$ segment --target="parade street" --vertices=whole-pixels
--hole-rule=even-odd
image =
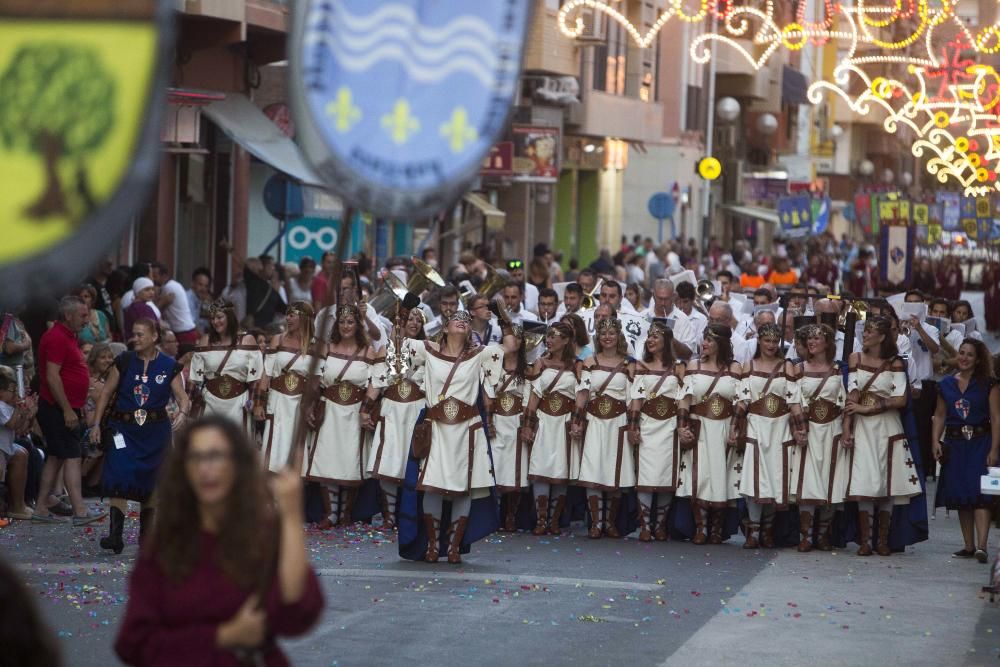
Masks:
[[[635,540],[590,540],[578,524],[570,536],[537,538],[527,534],[491,536],[458,567],[407,562],[398,558],[393,534],[366,527],[310,533],[308,547],[326,596],[326,609],[318,627],[302,641],[285,643],[294,665],[390,665],[408,663],[475,664],[583,664],[587,665],[728,664],[996,664],[1000,654],[1000,608],[978,596],[987,578],[987,566],[949,556],[961,543],[957,517],[941,512],[930,522],[931,539],[890,558],[854,556],[853,549],[799,554],[793,549],[775,551],[743,550],[740,535],[716,547],[675,542],[643,544]],[[125,582],[136,553],[134,528],[127,529],[127,548],[119,558],[101,552],[96,543],[105,526],[81,529],[16,522],[0,533],[4,556],[18,565],[40,601],[46,620],[59,634],[69,665],[115,665],[111,644],[126,603]]]

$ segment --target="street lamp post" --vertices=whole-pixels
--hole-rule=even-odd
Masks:
[[[708,78],[707,113],[706,123],[705,156],[712,156],[714,145],[714,121],[715,107],[717,59],[717,40],[711,39],[710,44],[710,56]],[[705,180],[702,184],[702,224],[701,237],[704,244],[708,236],[707,232],[710,226],[711,214],[710,210],[711,200],[711,182]],[[714,35],[718,30],[718,12],[712,12],[711,30]]]

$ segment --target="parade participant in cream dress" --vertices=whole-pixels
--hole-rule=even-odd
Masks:
[[[520,326],[514,324],[513,331],[517,350],[505,354],[500,371],[491,378],[483,377],[483,388],[487,400],[488,426],[491,436],[494,472],[498,491],[502,494],[503,518],[501,530],[512,533],[516,528],[516,515],[522,491],[528,487],[528,470],[530,442],[524,442],[520,436],[520,430],[523,420],[523,407],[527,400],[528,385],[525,376],[527,366],[524,334]]]
[[[190,379],[201,387],[201,397],[204,403],[203,414],[225,416],[242,425],[248,434],[252,436],[251,399],[256,383],[260,380],[263,370],[263,354],[252,335],[238,333],[238,324],[233,304],[220,300],[213,303],[210,308],[209,332],[203,335],[191,358]]]
[[[629,442],[627,409],[635,363],[627,354],[627,343],[622,332],[620,320],[608,318],[597,322],[596,354],[584,361],[576,401],[577,407],[572,433],[583,440],[581,465],[577,483],[587,489],[587,500],[591,523],[588,537],[599,538],[604,534],[613,537],[621,537],[616,524],[622,498],[622,490],[634,488],[636,475],[633,447]]]
[[[769,323],[759,326],[757,333],[757,349],[753,358],[744,363],[737,412],[746,419],[745,444],[740,481],[740,494],[747,498],[748,518],[745,527],[746,541],[743,548],[755,549],[763,542],[773,547],[772,531],[775,508],[785,506],[785,463],[787,450],[794,444],[790,422],[790,405],[796,401],[794,367],[782,358],[780,351],[781,331],[776,324]],[[730,445],[734,447],[741,434],[731,430],[729,437]]]
[[[265,422],[263,441],[263,461],[266,468],[272,472],[278,472],[287,466],[293,443],[294,434],[299,407],[308,381],[317,382],[317,377],[307,378],[311,363],[313,327],[312,306],[305,302],[296,302],[290,305],[286,313],[286,333],[273,337],[266,352],[264,362],[264,373],[254,400],[254,415],[256,420]],[[316,370],[317,376],[323,372],[323,366],[321,361]],[[325,355],[325,345],[320,347],[319,353]],[[303,475],[307,457],[303,457]]]
[[[364,469],[371,440],[371,433],[361,418],[362,403],[368,390],[370,370],[375,354],[369,343],[358,306],[346,305],[338,308],[337,319],[332,331],[320,383],[322,397],[317,406],[318,412],[312,416],[317,428],[310,438],[306,453],[306,477],[311,480],[324,483],[329,494],[330,510],[327,521],[320,523],[318,527],[325,528],[335,525],[345,526],[351,524],[355,497],[366,476]]]
[[[579,379],[574,341],[575,329],[567,322],[561,321],[550,325],[545,338],[546,353],[529,369],[530,394],[525,411],[522,441],[530,444],[529,479],[532,483],[537,522],[532,532],[536,535],[560,534],[560,522],[566,503],[568,484],[579,475],[580,443],[570,433]]]
[[[679,393],[679,442],[684,450],[681,456],[677,496],[692,498],[695,531],[692,544],[721,543],[725,508],[739,497],[739,484],[742,456],[730,442],[729,435],[735,413],[733,406],[739,394],[741,366],[733,361],[731,340],[732,330],[727,326],[709,323],[704,330],[700,360],[686,370],[684,383]],[[711,536],[706,536],[706,527],[711,517]],[[709,518],[709,509],[714,510]]]
[[[807,553],[811,548],[811,528],[815,517],[816,531],[815,547],[823,551],[832,550],[830,528],[834,512],[842,507],[850,472],[850,459],[841,442],[842,424],[842,412],[846,398],[840,365],[834,360],[836,341],[833,329],[825,325],[813,325],[807,331],[807,359],[798,369],[798,394],[805,423],[798,422],[805,429],[803,438],[797,437],[795,441],[806,445],[793,447],[790,451],[795,456],[790,458],[788,486],[789,502],[798,503],[802,538],[797,550]]]
[[[899,413],[906,405],[908,386],[904,362],[898,357],[890,319],[881,315],[866,321],[862,338],[862,352],[851,354],[843,443],[850,451],[851,469],[847,498],[858,502],[858,555],[867,556],[873,554],[870,542],[873,513],[878,509],[877,553],[883,556],[890,556],[889,537],[892,506],[908,504],[910,498],[922,492]]]
[[[675,362],[672,350],[673,332],[659,320],[654,320],[647,335],[643,361],[637,365],[630,395],[629,426],[630,444],[637,446],[636,463],[636,484],[639,506],[639,537],[640,541],[667,540],[667,515],[677,484],[679,456],[676,434],[677,393],[683,381],[684,366]]]

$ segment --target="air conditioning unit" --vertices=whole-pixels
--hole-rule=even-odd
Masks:
[[[579,12],[578,17],[583,21],[583,30],[577,38],[577,41],[591,43],[602,42],[606,41],[606,27],[607,18],[603,12],[599,12],[589,8],[584,8]]]

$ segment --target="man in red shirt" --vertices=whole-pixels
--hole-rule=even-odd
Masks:
[[[332,279],[336,265],[336,254],[333,252],[325,252],[321,259],[321,271],[316,274],[311,287],[311,291],[314,311],[318,313],[327,304],[327,294],[329,287],[329,281]]]
[[[78,333],[89,319],[87,306],[78,297],[64,297],[59,304],[59,320],[40,339],[38,357],[40,387],[37,419],[46,443],[46,459],[41,478],[38,498],[47,499],[61,470],[74,515],[72,521],[74,526],[83,526],[103,518],[106,514],[89,512],[84,505],[81,492],[81,463],[83,431],[82,410],[86,401],[89,387],[89,371],[77,341]],[[33,516],[33,520],[48,523],[61,523],[65,519],[54,517],[41,501]]]

